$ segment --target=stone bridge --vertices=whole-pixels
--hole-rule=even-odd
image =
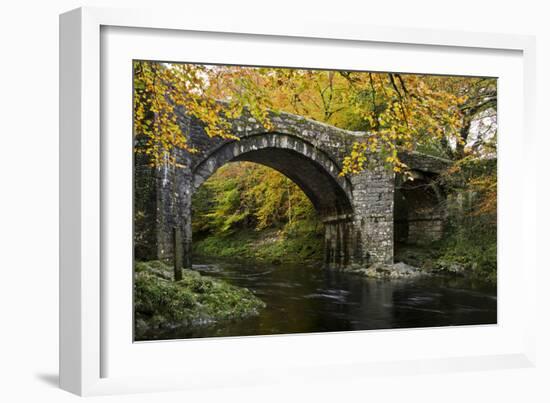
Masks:
[[[191,265],[192,236],[191,223],[191,198],[199,186],[224,164],[234,161],[248,161],[268,166],[284,174],[298,185],[310,199],[325,227],[325,260],[328,265],[340,267],[378,263],[393,263],[394,242],[427,242],[440,238],[443,228],[444,212],[439,202],[442,196],[433,179],[448,166],[448,161],[415,153],[401,155],[401,159],[411,168],[415,180],[402,183],[380,164],[357,175],[343,177],[339,176],[343,159],[350,151],[353,144],[367,133],[347,131],[295,115],[284,113],[270,113],[272,128],[268,130],[249,114],[245,113],[231,122],[231,132],[240,140],[231,140],[207,137],[202,121],[184,114],[180,115],[180,125],[187,134],[189,145],[197,149],[196,154],[177,149],[175,156],[180,166],[168,165],[150,169],[144,156],[136,155],[134,184],[135,188],[134,222],[135,252],[136,259],[173,259],[176,244],[176,258],[180,259],[184,268]],[[372,160],[377,162],[377,155],[371,155]]]

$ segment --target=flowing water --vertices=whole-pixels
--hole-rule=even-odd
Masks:
[[[369,279],[348,273],[306,265],[290,264],[275,265],[254,263],[232,262],[213,260],[192,266],[202,274],[222,279],[234,285],[248,288],[268,305],[258,316],[237,321],[223,322],[204,327],[188,328],[178,328],[149,336],[153,339],[168,339],[301,333],[442,326],[495,324],[497,320],[497,308],[496,289],[461,277],[426,277],[409,280],[385,280]]]

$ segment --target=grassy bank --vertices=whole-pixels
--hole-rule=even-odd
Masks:
[[[474,279],[496,285],[497,275],[497,252],[496,233],[488,232],[473,233],[468,230],[460,229],[449,232],[443,240],[427,245],[420,246],[404,245],[397,245],[395,256],[395,262],[403,262],[416,267],[420,267],[434,274],[458,274],[468,276]]]
[[[173,278],[173,271],[171,267],[159,261],[137,262],[135,268],[135,305],[136,339],[142,339],[146,334],[148,329],[157,328],[167,328],[179,326],[195,326],[225,320],[237,319],[257,315],[259,310],[266,305],[248,289],[236,287],[221,280],[202,275],[192,270],[183,270],[182,280],[175,282]]]
[[[496,227],[492,228],[491,227],[476,231],[469,228],[462,228],[456,229],[452,232],[442,241],[438,244],[440,253],[437,260],[439,264],[448,266],[454,264],[462,265],[469,274],[478,279],[496,284],[497,276],[497,240]]]
[[[311,262],[322,261],[323,243],[323,233],[316,229],[302,223],[294,228],[288,226],[283,229],[247,230],[237,231],[231,234],[218,234],[210,235],[202,239],[194,240],[193,245],[193,252],[198,255],[259,260],[272,263],[297,262]]]

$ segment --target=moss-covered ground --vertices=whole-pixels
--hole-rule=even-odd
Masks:
[[[224,281],[206,276],[192,270],[183,270],[181,281],[173,281],[173,271],[171,267],[159,261],[149,262],[137,262],[135,266],[134,298],[136,340],[143,339],[150,328],[171,328],[181,326],[198,326],[220,321],[244,318],[258,314],[260,310],[266,305],[249,290],[231,285]]]

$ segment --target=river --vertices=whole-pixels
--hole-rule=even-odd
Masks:
[[[497,303],[495,287],[477,283],[461,277],[426,277],[409,280],[386,280],[368,279],[355,275],[308,265],[290,264],[279,265],[212,260],[192,266],[202,274],[222,279],[234,285],[248,288],[268,305],[258,316],[238,321],[222,322],[213,325],[193,328],[182,327],[150,335],[150,339],[169,339],[279,334],[402,328],[490,324],[495,324],[497,319]]]

